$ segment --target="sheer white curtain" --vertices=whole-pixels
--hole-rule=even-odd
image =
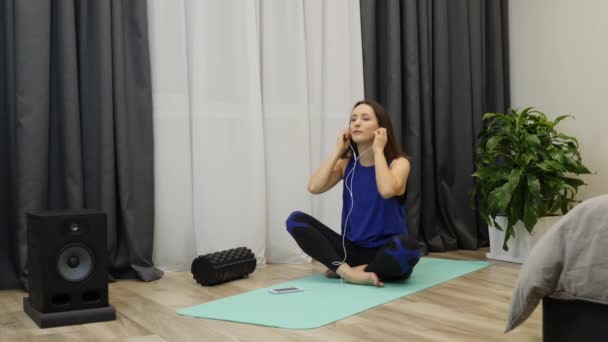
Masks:
[[[363,96],[362,58],[358,1],[342,0],[271,1],[221,0],[164,1],[154,0],[148,2],[154,102],[156,201],[155,262],[158,267],[171,270],[186,269],[196,255],[242,246],[251,248],[260,262],[294,263],[308,260],[285,230],[284,220],[294,209],[310,213],[339,231],[342,188],[338,187],[321,196],[312,196],[305,191],[309,176],[334,147],[338,131],[346,126],[352,105]]]

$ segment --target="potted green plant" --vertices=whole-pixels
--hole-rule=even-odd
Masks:
[[[479,212],[491,228],[495,227],[505,234],[501,249],[508,251],[508,240],[515,235],[515,223],[522,222],[528,233],[532,232],[539,218],[558,213],[565,214],[573,207],[578,187],[586,184],[576,176],[591,173],[582,163],[577,139],[555,130],[558,123],[571,115],[563,115],[551,120],[543,113],[530,107],[522,110],[511,109],[504,113],[486,113],[483,118],[485,128],[479,135],[474,177],[475,185],[473,196],[477,196],[477,205]],[[498,217],[503,217],[502,226],[498,221]]]

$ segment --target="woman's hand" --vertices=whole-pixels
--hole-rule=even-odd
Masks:
[[[349,143],[351,136],[350,131],[347,129],[341,131],[338,135],[337,140],[337,144],[336,148],[339,149],[340,153],[341,154],[345,152],[349,147]]]
[[[383,152],[387,142],[387,133],[386,128],[381,127],[374,132],[374,136],[373,147],[374,151],[378,151]]]

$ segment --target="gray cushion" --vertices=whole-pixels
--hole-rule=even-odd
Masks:
[[[531,251],[521,269],[518,278],[512,297],[506,331],[512,330],[527,319],[544,296],[549,296],[562,299],[575,299],[608,304],[608,194],[583,201],[560,220],[542,237]]]

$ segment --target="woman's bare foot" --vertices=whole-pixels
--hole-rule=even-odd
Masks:
[[[361,271],[353,270],[350,272],[346,272],[344,275],[344,279],[350,283],[356,284],[367,285],[373,285],[377,287],[383,287],[384,284],[381,282],[376,274],[372,272],[367,272]]]
[[[334,279],[340,278],[340,276],[330,269],[327,269],[324,273],[324,274],[327,278]],[[352,269],[360,271],[364,271],[367,266],[367,264],[363,264],[365,265],[361,265],[353,267],[352,268]]]
[[[356,266],[358,267],[352,268],[346,264],[342,264],[336,271],[336,273],[349,283],[365,285],[373,285],[377,287],[383,287],[384,284],[379,279],[377,275],[373,272],[367,272],[363,271],[366,265]]]
[[[362,271],[365,272],[365,268],[367,267],[367,264],[365,264],[361,265],[352,267],[351,268],[358,271]]]
[[[325,274],[326,277],[332,279],[339,278],[339,277],[335,272],[330,269],[327,269],[324,274]]]

